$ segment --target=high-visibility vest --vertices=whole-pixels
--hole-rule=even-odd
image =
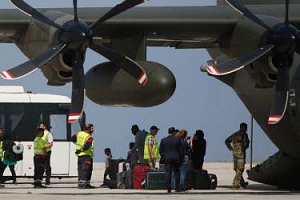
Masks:
[[[77,134],[76,150],[78,151],[82,151],[78,154],[76,154],[78,157],[83,156],[89,156],[93,157],[94,153],[94,142],[92,142],[92,144],[88,150],[84,151],[83,150],[83,149],[85,145],[87,140],[91,137],[92,137],[91,135],[83,131],[82,131]]]
[[[150,152],[148,148],[149,140],[150,137],[154,138],[153,139],[153,144],[152,151],[154,155],[155,160],[156,159],[159,159],[161,157],[159,153],[159,148],[158,143],[156,138],[150,134],[149,133],[146,137],[145,141],[144,152],[144,159],[147,160],[151,159]]]
[[[0,141],[0,158],[3,158],[3,143],[4,142]]]
[[[34,141],[34,155],[45,155],[43,148],[44,150],[45,148],[45,141],[40,137],[36,137]]]
[[[48,137],[50,133],[47,129],[46,131],[45,129],[44,134],[42,138],[44,140],[45,144],[48,144]],[[51,148],[46,148],[46,151],[49,152],[51,151]]]

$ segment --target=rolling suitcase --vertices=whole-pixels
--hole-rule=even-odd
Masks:
[[[134,167],[133,178],[133,188],[136,189],[143,189],[144,187],[145,178],[147,173],[150,169],[150,168],[151,167],[147,166],[138,165]]]
[[[120,189],[126,189],[125,185],[125,181],[126,177],[125,176],[125,172],[120,172],[122,173],[118,173],[117,176],[117,188]]]
[[[124,183],[125,185],[125,189],[133,189],[133,170],[128,170],[124,172],[125,179]]]
[[[193,188],[196,189],[209,189],[210,187],[210,178],[207,172],[208,171],[202,170],[203,171],[199,170],[193,170]]]
[[[146,176],[145,189],[154,190],[165,190],[166,188],[166,181],[165,172],[163,171],[149,171]]]
[[[196,189],[216,189],[217,187],[217,176],[214,174],[208,174],[206,170],[193,170],[193,188]]]

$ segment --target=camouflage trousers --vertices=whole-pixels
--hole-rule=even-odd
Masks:
[[[243,173],[245,169],[245,158],[241,156],[234,156],[234,169],[236,173],[235,178],[234,176],[233,185],[235,187],[243,187],[245,186],[245,182],[243,178]]]

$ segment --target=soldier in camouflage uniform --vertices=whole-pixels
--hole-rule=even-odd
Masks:
[[[226,139],[225,143],[227,147],[230,151],[233,151],[234,163],[234,169],[236,173],[235,177],[233,181],[233,188],[237,189],[241,188],[244,188],[249,184],[243,180],[243,173],[245,168],[246,152],[246,150],[249,146],[249,139],[247,133],[247,124],[243,123],[241,124],[240,125],[240,130],[237,132],[233,134]],[[233,146],[231,144],[232,142]]]

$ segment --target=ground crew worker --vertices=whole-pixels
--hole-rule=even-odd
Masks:
[[[1,172],[4,166],[3,161],[4,154],[3,153],[3,147],[4,133],[3,128],[0,128],[0,170]],[[3,188],[4,186],[3,184],[2,186],[3,178],[3,174],[0,174],[0,188]]]
[[[247,124],[241,122],[240,126],[240,130],[237,132],[233,134],[226,139],[225,143],[227,147],[230,151],[233,151],[234,163],[234,169],[236,173],[236,174],[233,181],[233,187],[234,189],[245,188],[248,184],[248,182],[245,182],[243,178],[243,174],[245,167],[246,154],[246,150],[249,146],[249,139],[247,133]],[[231,144],[232,142],[233,146]]]
[[[44,129],[44,135],[42,139],[46,142],[45,143],[47,154],[45,169],[46,175],[46,180],[45,184],[48,185],[52,184],[51,183],[50,181],[51,175],[51,158],[53,143],[53,136],[46,128],[46,124],[45,122],[41,122],[38,127]]]
[[[159,129],[155,126],[152,126],[150,129],[150,133],[146,136],[144,148],[144,158],[147,162],[151,169],[155,169],[156,164],[156,160],[160,158],[159,148],[157,140],[155,137],[157,134]]]
[[[92,134],[94,131],[94,126],[91,124],[86,124],[83,129],[83,131],[79,132],[75,135],[73,137],[73,142],[75,136],[76,146],[76,156],[78,156],[78,188],[81,189],[91,189],[96,187],[92,186],[91,186],[90,182],[92,174],[93,168],[94,143],[94,138],[93,140]]]
[[[44,129],[40,128],[37,131],[37,135],[35,139],[34,140],[34,188],[44,188],[46,187],[42,185],[42,181],[45,169],[46,160],[47,154],[46,148],[46,144],[44,140],[42,138],[44,134]]]

